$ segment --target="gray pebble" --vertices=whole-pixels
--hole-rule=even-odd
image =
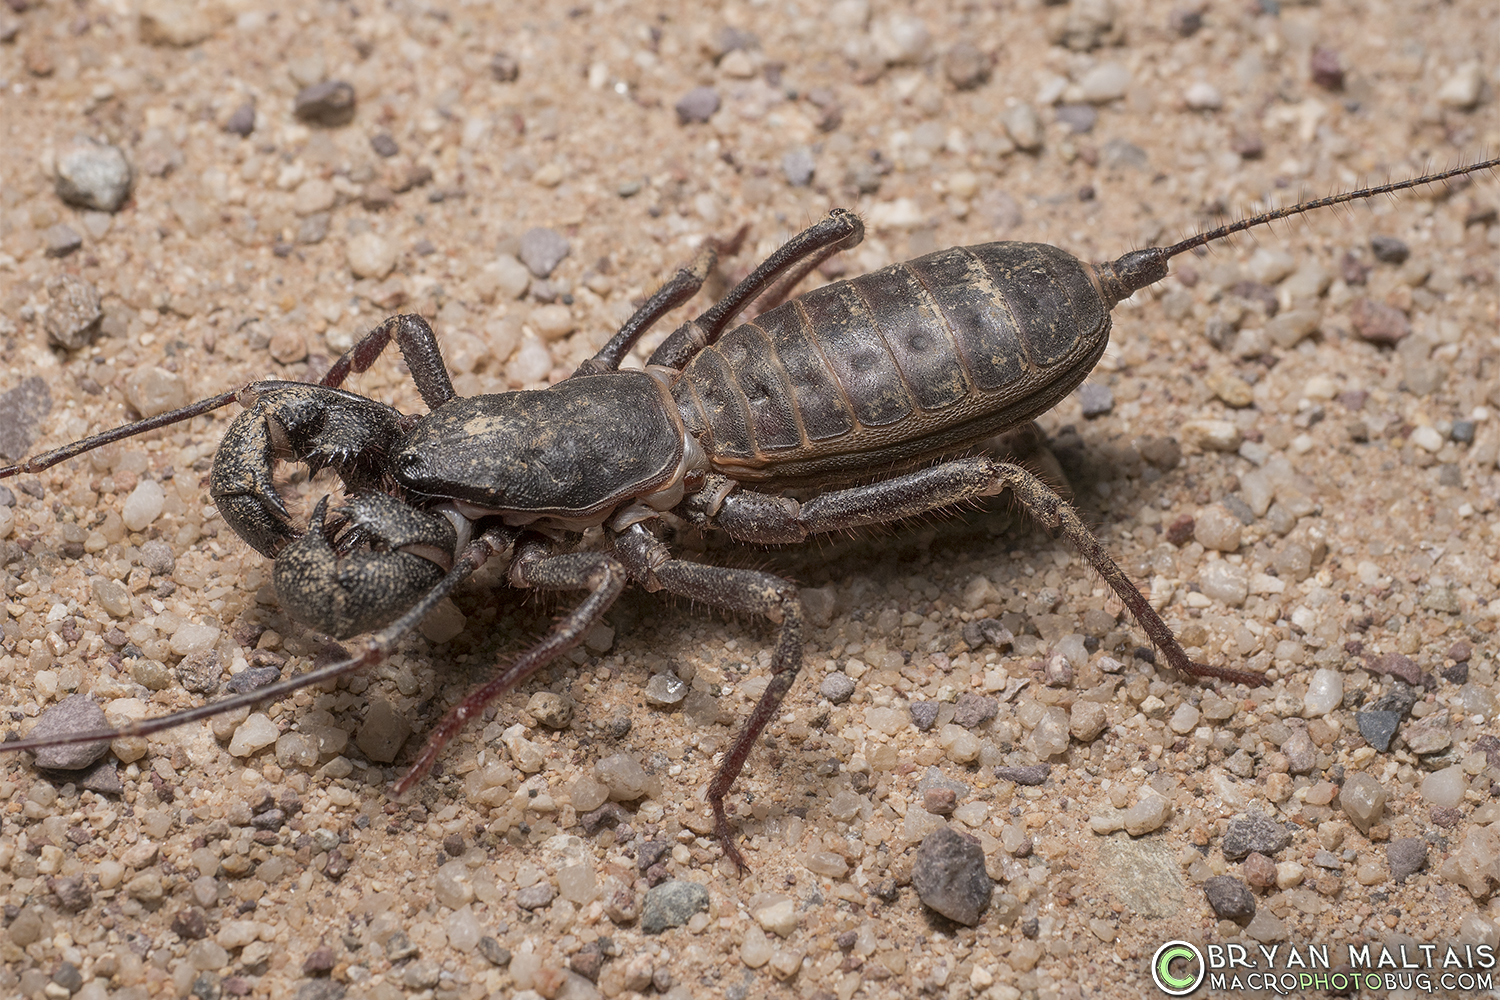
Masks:
[[[1114,138],[1104,143],[1100,150],[1100,161],[1103,166],[1113,169],[1131,168],[1136,169],[1145,169],[1149,164],[1149,155],[1141,147],[1122,138]]]
[[[1408,259],[1410,252],[1409,246],[1402,240],[1396,237],[1381,235],[1376,235],[1370,239],[1371,250],[1376,258],[1385,263],[1400,265]]]
[[[106,795],[119,795],[123,793],[123,783],[114,762],[108,759],[102,759],[74,779],[75,783],[83,789]]]
[[[489,66],[492,77],[499,82],[515,82],[519,76],[519,62],[512,56],[504,52],[498,52],[491,58]]]
[[[65,223],[59,223],[46,228],[42,234],[46,256],[57,258],[65,257],[82,247],[82,236]]]
[[[540,724],[550,729],[559,730],[566,729],[572,719],[573,707],[568,699],[553,692],[542,691],[533,695],[526,704],[527,712]]]
[[[936,767],[928,767],[916,785],[916,790],[923,793],[937,789],[943,789],[952,791],[957,799],[967,798],[971,790],[967,784],[948,777]]]
[[[254,103],[248,101],[239,105],[231,114],[223,126],[225,132],[243,137],[251,134],[254,130],[256,123],[256,111]]]
[[[242,693],[260,688],[275,682],[280,678],[281,672],[278,668],[271,666],[249,667],[233,676],[228,683],[227,688],[231,693]]]
[[[57,898],[60,908],[69,913],[77,913],[87,908],[92,901],[92,892],[87,879],[72,877],[63,877],[50,879],[47,886]],[[75,986],[70,992],[77,991]]]
[[[104,315],[99,291],[93,284],[73,275],[63,274],[49,280],[46,287],[49,301],[43,324],[51,343],[66,350],[76,350],[88,345],[98,332]]]
[[[972,729],[994,718],[998,713],[998,702],[995,698],[968,693],[964,693],[958,698],[953,719],[953,723],[968,729]]]
[[[1248,526],[1254,523],[1256,516],[1253,510],[1239,494],[1229,494],[1223,498],[1222,503],[1225,508],[1240,521],[1242,525]]]
[[[62,961],[51,976],[51,981],[64,989],[70,994],[76,993],[83,985],[83,979],[80,970],[72,962]]]
[[[1014,642],[1014,634],[997,619],[988,618],[965,623],[962,630],[963,639],[972,651],[987,645],[998,647],[1011,646]]]
[[[936,702],[912,702],[908,708],[914,725],[921,731],[930,731],[935,723],[940,710],[940,705]]]
[[[419,950],[406,933],[398,930],[388,938],[385,945],[386,957],[393,963],[399,962],[417,955]]]
[[[295,238],[295,242],[300,245],[315,245],[327,238],[331,227],[331,215],[327,212],[319,212],[303,218],[299,224]]]
[[[1050,772],[1050,764],[1036,764],[1023,766],[997,766],[994,772],[996,777],[1001,780],[1010,781],[1018,785],[1029,786],[1039,786],[1045,782]]]
[[[672,880],[661,883],[649,890],[646,895],[640,921],[641,931],[650,934],[656,934],[673,927],[684,926],[693,915],[708,908],[710,899],[707,890],[697,883],[681,880]]]
[[[437,986],[441,977],[441,969],[435,962],[418,960],[408,965],[403,972],[402,981],[407,987],[418,990],[424,990],[431,989]]]
[[[375,153],[383,158],[394,157],[399,151],[399,146],[394,138],[390,134],[382,132],[374,136],[370,141],[371,148]]]
[[[1066,125],[1076,134],[1083,134],[1092,130],[1098,118],[1098,113],[1095,107],[1089,104],[1069,104],[1059,106],[1056,110],[1056,117],[1058,121]]]
[[[207,936],[207,921],[204,909],[199,906],[189,906],[173,914],[170,926],[172,931],[185,940],[200,940]]]
[[[1331,852],[1323,849],[1318,849],[1315,853],[1312,859],[1312,863],[1319,867],[1330,870],[1341,870],[1344,864],[1339,857]]]
[[[342,80],[327,80],[304,88],[297,94],[294,104],[294,113],[298,119],[308,123],[328,127],[344,125],[353,119],[356,107],[356,95],[352,85]]]
[[[1224,858],[1237,861],[1253,852],[1273,857],[1291,843],[1291,833],[1284,827],[1260,813],[1249,813],[1231,817],[1221,847]]]
[[[210,694],[217,690],[222,674],[223,664],[221,655],[215,650],[204,650],[186,655],[178,664],[176,670],[178,678],[184,689],[195,693]]]
[[[530,228],[521,238],[518,257],[537,278],[547,278],[558,265],[569,253],[571,248],[568,240],[552,229],[541,227]]]
[[[1223,875],[1209,878],[1204,884],[1205,895],[1216,916],[1220,918],[1240,922],[1248,921],[1256,913],[1256,906],[1253,894],[1246,884],[1233,876]]]
[[[491,936],[480,937],[477,948],[482,957],[497,967],[505,967],[509,965],[512,958],[511,950],[500,945],[497,939]]]
[[[1387,848],[1387,856],[1392,879],[1398,883],[1426,867],[1429,848],[1426,841],[1416,837],[1404,837],[1392,840]]]
[[[675,110],[680,124],[700,123],[707,122],[720,107],[720,98],[712,87],[699,86],[691,90],[676,103]]]
[[[912,871],[912,882],[924,905],[956,922],[970,926],[976,926],[993,893],[993,885],[985,870],[984,855],[979,843],[946,827],[940,827],[925,837],[917,852]]]
[[[645,698],[648,705],[661,708],[671,707],[681,703],[688,691],[688,687],[680,678],[670,673],[660,673],[652,676],[646,685]]]
[[[855,689],[856,685],[854,680],[842,672],[834,672],[826,675],[819,687],[819,693],[834,704],[842,704],[848,701]]]
[[[160,576],[171,573],[175,567],[175,556],[170,545],[158,539],[152,539],[143,543],[140,548],[141,558],[141,565],[150,571],[153,575]]]
[[[1469,420],[1454,421],[1450,434],[1451,439],[1457,443],[1470,444],[1474,441],[1476,429],[1475,421]]]
[[[60,198],[71,204],[106,212],[117,212],[129,195],[132,179],[132,171],[123,151],[118,147],[80,137],[59,154],[56,162],[55,189]]]
[[[1316,766],[1317,756],[1316,747],[1305,729],[1300,729],[1293,732],[1282,745],[1281,749],[1288,759],[1288,768],[1291,774],[1302,775],[1311,773]]]
[[[785,153],[782,159],[782,170],[789,184],[795,187],[807,186],[811,182],[816,166],[812,151],[807,146],[797,146]]]
[[[517,891],[516,898],[516,903],[520,908],[528,910],[535,910],[549,905],[557,895],[557,889],[550,882],[542,881]]]
[[[978,87],[988,79],[992,64],[991,58],[970,41],[959,41],[943,55],[942,64],[944,75],[957,90],[966,90]]]
[[[1105,415],[1112,411],[1114,404],[1113,392],[1108,385],[1092,382],[1084,382],[1077,390],[1083,416],[1090,419]]]
[[[75,694],[43,712],[30,732],[28,738],[46,738],[107,729],[108,723],[102,708],[87,694]],[[35,752],[35,762],[37,767],[63,770],[80,770],[93,764],[106,754],[110,746],[107,741],[38,748]]]
[[[304,981],[298,988],[294,996],[294,1000],[343,1000],[347,992],[346,985],[334,979],[317,978]],[[194,991],[194,996],[202,996],[195,980]],[[205,977],[199,976],[200,981]],[[204,976],[211,975],[205,972]]]
[[[657,864],[670,850],[671,845],[665,841],[647,840],[636,846],[638,869],[643,872]]]

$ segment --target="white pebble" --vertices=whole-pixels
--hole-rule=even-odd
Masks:
[[[170,645],[172,652],[180,657],[211,650],[217,643],[222,631],[218,628],[203,624],[183,623],[172,635]]]
[[[537,307],[532,311],[529,322],[533,330],[547,342],[555,341],[572,332],[577,326],[570,309],[566,305],[550,304]]]
[[[1328,375],[1320,374],[1314,376],[1307,381],[1303,390],[1303,396],[1309,399],[1329,400],[1335,398],[1339,392],[1338,383]]]
[[[1199,710],[1190,704],[1184,702],[1175,710],[1168,723],[1169,727],[1179,735],[1184,735],[1192,731],[1196,728],[1201,717]]]
[[[513,386],[522,386],[542,381],[551,369],[553,362],[551,354],[542,342],[533,337],[527,337],[506,365],[505,372],[507,381]]]
[[[1205,451],[1209,450],[1227,452],[1235,452],[1243,439],[1242,433],[1237,425],[1228,421],[1207,419],[1185,421],[1178,430],[1184,443]]]
[[[239,757],[249,756],[276,742],[280,734],[279,728],[263,713],[256,712],[250,715],[235,731],[228,748],[231,755]]]
[[[1189,86],[1185,94],[1185,102],[1188,107],[1194,110],[1216,110],[1223,106],[1223,97],[1219,90],[1211,84],[1205,81],[1198,81]]]
[[[508,254],[502,254],[486,266],[485,271],[493,277],[498,294],[510,299],[517,299],[525,294],[529,286],[532,276],[528,268],[515,256]]]
[[[1420,790],[1421,796],[1435,806],[1443,808],[1454,808],[1462,803],[1467,786],[1466,777],[1461,764],[1451,766],[1430,774],[1421,782]]]
[[[1242,540],[1242,526],[1239,520],[1221,505],[1215,504],[1201,510],[1195,519],[1194,526],[1194,539],[1206,548],[1224,552],[1234,552],[1240,547]]]
[[[1103,104],[1122,98],[1125,94],[1131,79],[1129,71],[1121,63],[1107,62],[1095,66],[1086,73],[1079,82],[1080,91],[1084,101],[1094,104]]]
[[[1444,443],[1442,435],[1433,427],[1424,425],[1414,429],[1409,437],[1413,444],[1429,452],[1435,453],[1441,449]]]
[[[1152,832],[1161,827],[1171,815],[1171,804],[1165,797],[1158,794],[1148,794],[1140,802],[1126,810],[1123,816],[1124,827],[1131,836],[1139,836]]]
[[[1459,66],[1455,71],[1440,87],[1437,94],[1439,101],[1446,106],[1459,109],[1469,109],[1478,104],[1482,95],[1483,81],[1482,69],[1477,61],[1472,61]]]
[[[1314,672],[1304,699],[1303,714],[1305,718],[1315,718],[1323,716],[1339,706],[1343,697],[1343,677],[1338,671],[1327,668],[1321,668]]]
[[[525,727],[518,722],[502,732],[502,740],[505,744],[516,767],[524,773],[530,774],[540,771],[545,762],[545,753],[542,748],[524,737]]]
[[[153,480],[146,479],[141,481],[126,500],[120,513],[125,524],[131,531],[141,531],[151,524],[162,512],[165,500],[165,493],[160,484]]]
[[[795,901],[784,895],[772,894],[751,914],[762,929],[775,933],[784,938],[789,936],[798,926],[798,919]]]
[[[382,279],[394,269],[396,258],[396,251],[389,242],[374,232],[366,231],[355,236],[350,240],[346,248],[346,258],[351,271],[359,278]]]
[[[1203,594],[1230,607],[1237,607],[1243,604],[1248,594],[1249,586],[1249,574],[1242,565],[1235,565],[1221,559],[1207,563],[1199,576],[1199,584]]]
[[[469,906],[463,906],[450,915],[445,923],[448,945],[459,952],[467,952],[476,947],[483,934],[483,928]]]
[[[939,736],[939,742],[950,759],[957,763],[967,763],[977,758],[979,751],[979,742],[975,736],[962,727],[951,723],[942,727]]]
[[[740,953],[742,962],[751,969],[759,968],[764,965],[770,960],[772,953],[772,948],[768,938],[759,926],[752,925],[747,928],[743,939]]]

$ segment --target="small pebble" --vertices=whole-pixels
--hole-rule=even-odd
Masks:
[[[937,702],[912,702],[908,709],[912,722],[918,730],[925,732],[930,731],[935,723],[941,707]]]
[[[1055,111],[1056,118],[1058,122],[1067,126],[1073,133],[1082,135],[1091,131],[1098,119],[1098,111],[1093,105],[1084,103],[1061,104]]]
[[[707,122],[720,107],[720,99],[716,91],[711,87],[701,86],[692,89],[676,102],[675,109],[680,124],[702,123]]]
[[[689,690],[688,685],[674,674],[668,673],[660,673],[652,676],[647,683],[645,690],[645,699],[648,705],[660,708],[669,708],[681,703]]]
[[[110,728],[103,710],[93,698],[86,694],[73,694],[43,712],[28,734],[28,738],[40,739],[106,729]],[[34,753],[37,767],[72,771],[87,768],[104,756],[109,750],[109,741],[94,743],[73,744],[39,748]]]
[[[1445,106],[1461,110],[1468,110],[1478,105],[1483,95],[1484,76],[1482,67],[1478,61],[1470,61],[1459,66],[1438,89],[1437,94],[1438,101]]]
[[[1453,765],[1430,774],[1423,779],[1419,787],[1420,793],[1424,799],[1439,808],[1454,808],[1463,802],[1464,794],[1467,789],[1467,781],[1463,766]]]
[[[977,926],[983,911],[990,901],[994,886],[985,870],[984,855],[978,843],[944,826],[925,836],[917,852],[912,869],[912,881],[923,904],[954,921],[969,926]]]
[[[834,672],[825,676],[819,687],[819,693],[833,704],[842,704],[848,701],[855,691],[856,685],[854,680],[841,672]]]
[[[1208,901],[1215,914],[1218,918],[1244,923],[1255,915],[1256,907],[1254,895],[1246,884],[1233,876],[1223,875],[1209,878],[1204,884],[1204,891]]]
[[[165,502],[165,492],[160,484],[153,480],[147,479],[141,481],[126,499],[121,511],[121,516],[126,527],[133,531],[142,531],[154,521],[162,512]]]
[[[796,146],[783,155],[781,164],[784,176],[789,184],[794,187],[804,187],[811,183],[816,165],[813,151],[805,146]]]
[[[350,269],[356,277],[377,280],[383,279],[394,269],[396,261],[396,250],[389,241],[372,231],[365,231],[351,238],[346,247],[346,259]]]
[[[741,961],[749,968],[756,969],[765,965],[772,957],[773,947],[763,930],[755,924],[751,924],[747,928],[743,937],[740,952]]]
[[[1102,62],[1089,69],[1078,82],[1083,99],[1091,104],[1104,104],[1123,98],[1131,81],[1131,74],[1124,65],[1114,62]]]
[[[1091,382],[1084,382],[1077,391],[1083,416],[1087,419],[1092,419],[1109,414],[1114,409],[1114,396],[1110,387],[1101,383]]]
[[[1426,867],[1429,851],[1429,847],[1426,841],[1417,837],[1401,837],[1392,840],[1386,850],[1391,879],[1399,883]]]
[[[1313,674],[1303,701],[1303,717],[1308,718],[1318,718],[1326,715],[1342,703],[1344,688],[1342,675],[1338,671],[1327,668],[1320,668]]]
[[[518,257],[535,277],[546,279],[570,252],[571,246],[567,239],[552,229],[534,226],[522,235],[519,246]]]
[[[942,59],[943,74],[953,86],[960,91],[973,89],[983,84],[989,77],[992,64],[991,58],[970,41],[960,41],[945,52]]]
[[[1364,772],[1356,772],[1345,779],[1338,796],[1340,808],[1361,833],[1368,835],[1371,828],[1383,819],[1388,791],[1377,779]]]
[[[239,104],[224,122],[223,130],[227,133],[244,137],[250,135],[255,129],[257,117],[255,104],[250,101]]]
[[[1187,107],[1193,110],[1217,110],[1223,106],[1223,96],[1217,87],[1206,81],[1198,81],[1188,86],[1184,96],[1184,101]]]
[[[1235,452],[1243,440],[1243,435],[1239,427],[1231,421],[1203,419],[1185,421],[1179,428],[1183,442],[1204,451]]]
[[[1145,794],[1139,802],[1124,811],[1122,818],[1124,829],[1132,836],[1143,836],[1162,827],[1171,816],[1171,804],[1164,796],[1157,794]]]
[[[104,314],[99,290],[94,284],[71,274],[62,274],[48,280],[46,290],[49,301],[42,321],[50,343],[66,350],[77,350],[89,345],[99,332]]]
[[[1412,333],[1410,322],[1405,313],[1390,305],[1362,297],[1354,300],[1350,308],[1350,318],[1356,335],[1369,342],[1387,346],[1394,345]]]
[[[540,724],[548,728],[556,730],[566,729],[572,720],[573,706],[569,700],[553,692],[539,691],[532,695],[527,704],[526,711]]]
[[[116,146],[100,143],[80,136],[59,152],[56,162],[55,188],[59,197],[70,204],[112,213],[118,211],[129,195],[133,177],[131,168],[122,150]]]
[[[640,919],[640,928],[646,934],[658,934],[670,928],[685,925],[695,914],[708,909],[709,897],[707,890],[697,883],[683,880],[665,881],[647,891]]]
[[[998,699],[966,692],[959,697],[955,705],[953,724],[968,729],[974,729],[996,717],[999,707]]]
[[[602,759],[595,766],[596,778],[609,788],[610,798],[615,801],[624,802],[637,800],[646,792],[648,776],[638,761],[628,754],[620,753]]]
[[[356,108],[356,95],[352,85],[342,80],[327,80],[304,88],[297,94],[294,103],[294,113],[299,120],[312,124],[328,127],[337,127],[352,121]]]
[[[535,910],[549,905],[558,895],[556,887],[550,882],[544,880],[521,889],[516,893],[516,905],[522,909],[529,910]]]
[[[994,772],[997,779],[1004,781],[1009,781],[1021,786],[1038,786],[1044,784],[1050,772],[1051,766],[1047,764],[1037,764],[1021,766],[997,766]]]
[[[1262,814],[1252,813],[1236,815],[1230,819],[1221,846],[1224,858],[1237,861],[1253,852],[1272,857],[1291,844],[1291,833],[1284,827]]]
[[[411,725],[394,705],[382,699],[373,699],[367,711],[355,739],[356,745],[369,760],[379,763],[389,763],[394,761],[399,751],[411,734]]]
[[[1039,150],[1043,142],[1044,131],[1040,118],[1035,109],[1029,103],[1021,102],[1006,108],[1000,115],[1000,121],[1009,137],[1019,149],[1028,152]]]
[[[265,747],[274,744],[280,735],[280,729],[263,713],[257,712],[252,714],[236,728],[227,749],[231,755],[238,757],[250,756]]]
[[[1242,523],[1221,504],[1215,504],[1200,510],[1194,520],[1193,538],[1205,548],[1230,553],[1237,551],[1242,543]]]

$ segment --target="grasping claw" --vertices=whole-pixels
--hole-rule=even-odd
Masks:
[[[382,493],[363,493],[353,496],[339,512],[339,522],[329,525],[327,495],[316,504],[306,533],[283,548],[275,562],[273,580],[280,602],[300,619],[339,639],[374,630],[402,615],[441,580],[451,566],[458,539],[454,525],[444,516],[418,510]]]

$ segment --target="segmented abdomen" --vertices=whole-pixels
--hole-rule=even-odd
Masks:
[[[691,360],[672,392],[689,430],[697,434],[715,468],[740,480],[796,485],[862,478],[962,447],[1044,412],[1084,380],[1108,342],[1109,316],[1090,267],[1052,245],[1004,242],[945,250],[808,292],[732,330]]]

